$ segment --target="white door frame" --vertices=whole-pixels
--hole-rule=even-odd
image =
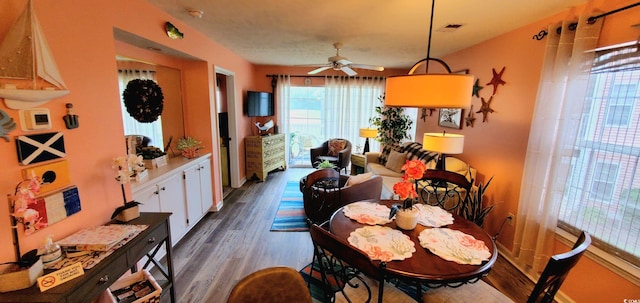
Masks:
[[[235,78],[235,73],[229,70],[216,66],[215,65],[214,70],[216,74],[221,74],[226,76],[226,89],[228,117],[229,135],[230,139],[229,144],[230,174],[230,184],[232,188],[237,188],[241,187],[239,165],[239,143],[236,118],[236,98],[235,93],[236,89]],[[221,103],[221,100],[217,101]]]

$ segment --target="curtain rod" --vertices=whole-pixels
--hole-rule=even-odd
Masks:
[[[586,20],[588,24],[593,24],[598,19],[612,14],[632,8],[636,6],[640,5],[640,2],[638,2],[633,4],[613,10],[599,15],[590,17]],[[538,40],[542,40],[548,34],[547,30],[543,29],[537,34],[533,35],[532,39]],[[569,26],[569,30],[575,30],[577,27],[577,23],[571,23]],[[559,34],[561,33],[562,27],[558,27],[555,31]]]
[[[385,76],[376,77],[370,76],[341,76],[333,75],[329,76],[315,75],[287,75],[271,74],[267,74],[266,77],[276,78],[280,76],[287,76],[295,78],[351,78],[356,79],[360,78],[364,79],[383,78],[385,78]]]

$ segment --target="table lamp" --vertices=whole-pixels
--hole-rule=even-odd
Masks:
[[[456,134],[448,134],[444,132],[442,133],[424,133],[423,138],[423,149],[430,151],[440,153],[438,161],[436,165],[436,169],[441,170],[445,170],[445,160],[446,154],[459,154],[463,152],[464,140],[464,135]]]
[[[362,137],[366,138],[363,153],[362,152],[363,156],[366,152],[369,152],[369,138],[376,138],[378,133],[377,129],[367,128],[360,128],[359,132],[359,136]]]

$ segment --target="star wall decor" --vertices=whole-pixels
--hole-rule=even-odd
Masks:
[[[474,117],[473,106],[472,104],[471,107],[466,117],[464,118],[466,127],[474,127],[474,125],[476,118]]]
[[[475,113],[482,113],[483,115],[483,119],[482,121],[483,123],[487,121],[488,114],[494,112],[494,110],[490,108],[493,96],[491,96],[488,101],[485,101],[485,99],[481,97],[481,99],[482,105],[480,110]]]
[[[472,96],[480,97],[479,96],[479,91],[485,87],[479,85],[479,79],[476,79],[475,83],[474,84],[472,92]]]
[[[493,76],[491,81],[486,84],[487,85],[493,85],[493,91],[492,96],[496,94],[498,86],[499,85],[503,85],[507,83],[501,79],[506,67],[503,67],[499,73],[496,73],[496,69],[492,68]]]
[[[433,111],[435,111],[435,109],[431,108],[422,108],[421,115],[422,120],[425,121],[427,116],[431,116],[433,115]],[[426,112],[429,111],[428,113]]]

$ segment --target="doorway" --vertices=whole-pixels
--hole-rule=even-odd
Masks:
[[[232,189],[240,187],[239,173],[238,142],[237,137],[238,137],[235,120],[235,88],[234,73],[217,67],[215,69],[216,93],[220,149],[220,158],[221,176],[223,191],[223,198],[230,193]]]

